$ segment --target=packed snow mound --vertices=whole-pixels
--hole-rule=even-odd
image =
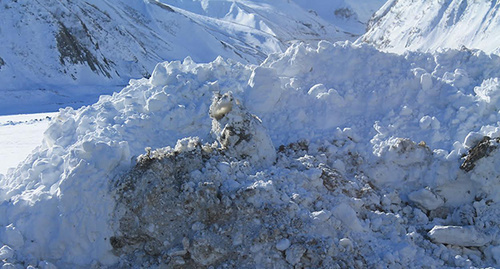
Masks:
[[[160,266],[267,267],[272,264],[315,268],[354,267],[478,267],[497,266],[500,262],[500,180],[498,171],[500,126],[500,57],[477,51],[446,51],[432,54],[412,53],[401,55],[385,53],[366,45],[321,42],[316,46],[296,43],[283,53],[270,55],[260,66],[243,64],[221,58],[200,65],[191,59],[159,63],[149,79],[134,80],[119,93],[101,97],[97,103],[77,110],[63,108],[45,133],[44,143],[23,164],[0,180],[0,239],[2,263],[23,266],[87,266],[150,267]]]
[[[370,23],[368,32],[360,38],[360,41],[371,43],[383,50],[399,53],[409,50],[433,51],[440,48],[467,49],[480,49],[488,53],[500,54],[500,12],[500,4],[496,1],[475,1],[459,0],[437,1],[414,1],[406,0],[400,1],[390,0],[375,14]]]

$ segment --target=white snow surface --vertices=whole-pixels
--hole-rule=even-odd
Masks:
[[[56,112],[51,113],[41,113],[18,115],[0,116],[0,174],[6,174],[9,169],[14,168],[30,154],[35,148],[41,144],[43,137],[43,132],[47,129],[50,119]]]
[[[360,41],[371,43],[383,50],[398,53],[402,53],[408,50],[431,51],[448,48],[459,49],[480,49],[488,53],[500,54],[500,5],[497,1],[491,1],[481,0],[477,1],[459,0],[433,1],[416,0],[390,0],[375,13],[369,25],[369,30],[361,37]]]
[[[211,181],[228,200],[237,203],[239,193],[249,193],[246,202],[261,215],[270,207],[285,211],[284,219],[296,223],[281,223],[277,217],[270,231],[283,229],[283,234],[263,236],[259,241],[247,242],[236,234],[229,234],[238,255],[238,246],[252,245],[245,265],[257,267],[275,264],[285,266],[299,265],[373,268],[470,267],[498,266],[500,259],[500,183],[498,142],[491,140],[491,151],[475,162],[474,168],[467,172],[460,169],[462,158],[485,136],[500,137],[500,57],[479,51],[453,50],[431,53],[407,53],[400,55],[381,52],[367,45],[355,45],[349,42],[333,43],[322,41],[318,45],[294,44],[283,53],[272,54],[260,65],[243,64],[219,57],[213,62],[199,64],[190,59],[159,63],[149,79],[132,80],[123,90],[110,96],[102,96],[97,103],[75,110],[71,108],[61,109],[44,134],[43,144],[14,170],[0,177],[0,243],[4,259],[0,264],[71,267],[108,266],[156,266],[143,255],[117,257],[109,240],[120,232],[115,220],[117,203],[112,184],[127,176],[141,153],[141,160],[147,160],[152,152],[190,152],[198,141],[212,145],[215,141],[209,110],[214,94],[231,93],[247,110],[262,121],[259,131],[266,130],[278,154],[277,163],[261,166],[237,157],[206,167],[207,179],[201,171],[193,171],[188,176],[200,184],[182,186],[187,189],[210,185]],[[168,263],[224,266],[225,244],[205,256],[199,248],[211,243],[210,238],[186,237],[178,248],[164,249]],[[174,220],[202,235],[218,229],[201,223],[183,223],[181,218]],[[258,217],[241,225],[260,226]],[[152,234],[157,229],[154,225],[146,229]]]

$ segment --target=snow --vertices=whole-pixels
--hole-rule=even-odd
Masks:
[[[500,56],[486,53],[499,51],[496,34],[498,4],[481,1],[388,1],[370,20],[370,15],[383,1],[214,1],[174,0],[133,2],[125,0],[114,3],[106,1],[58,1],[42,7],[19,1],[1,6],[6,18],[0,24],[7,41],[0,45],[0,79],[3,74],[7,93],[0,98],[2,115],[26,110],[43,111],[70,104],[58,112],[0,117],[1,155],[0,188],[0,266],[4,268],[200,268],[475,268],[498,267],[500,262]],[[59,66],[53,59],[68,63],[76,55],[59,58],[48,36],[78,40],[77,48],[87,48],[96,61]],[[33,57],[35,47],[15,37],[16,32],[44,38],[39,58]],[[334,40],[355,39],[369,19],[370,31],[355,43]],[[3,52],[13,47],[18,49],[11,54]]]
[[[491,239],[485,235],[478,232],[474,226],[441,226],[437,225],[431,229],[428,234],[431,239],[436,242],[453,245],[460,246],[473,246],[480,247],[488,244]]]
[[[221,58],[209,63],[196,63],[190,58],[158,64],[149,79],[133,80],[121,91],[80,109],[64,108],[52,117],[40,146],[14,170],[9,170],[0,184],[1,244],[8,264],[71,266],[111,266],[154,267],[159,265],[208,266],[246,266],[375,267],[381,265],[400,267],[479,267],[496,266],[498,262],[500,197],[498,176],[499,98],[500,57],[476,51],[449,51],[398,55],[381,52],[367,45],[356,45],[349,42],[331,43],[323,41],[316,45],[294,44],[283,53],[271,55],[258,66]]]
[[[487,53],[500,53],[500,37],[497,33],[500,29],[500,18],[499,14],[500,4],[495,1],[471,1],[461,0],[439,1],[412,1],[408,0],[396,1],[390,0],[381,9],[374,14],[367,33],[362,36],[359,41],[371,43],[383,50],[398,53],[403,53],[408,50],[415,51],[433,51],[447,48],[460,49],[480,49]]]
[[[41,144],[43,137],[43,133],[48,126],[51,118],[56,114],[54,113],[38,113],[34,114],[23,114],[7,116],[0,116],[0,137],[2,138],[0,141],[1,157],[0,166],[0,174],[6,174],[9,168],[14,168],[30,154],[37,146]]]
[[[197,62],[212,62],[218,55],[245,63],[260,64],[269,54],[283,52],[294,40],[317,42],[321,40],[353,40],[364,32],[364,22],[350,22],[356,24],[356,29],[345,28],[346,20],[332,21],[309,12],[306,8],[287,0],[263,1],[231,0],[209,1],[187,0],[139,1],[131,0],[109,1],[94,0],[84,1],[52,1],[41,3],[23,0],[10,2],[0,6],[2,17],[0,24],[2,39],[0,46],[0,91],[9,93],[0,97],[1,114],[32,113],[54,111],[61,107],[71,106],[75,108],[94,103],[101,94],[110,94],[123,88],[130,79],[148,78],[157,63],[164,61],[181,60],[188,56]]]

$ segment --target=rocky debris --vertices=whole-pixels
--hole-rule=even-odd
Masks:
[[[114,191],[117,199],[116,215],[118,231],[110,240],[116,254],[122,256],[121,265],[159,266],[163,264],[170,267],[201,268],[208,266],[222,267],[289,266],[304,263],[319,268],[324,260],[317,256],[336,251],[333,239],[325,240],[305,235],[312,219],[301,217],[295,204],[282,200],[273,184],[264,179],[246,183],[237,177],[238,172],[249,174],[249,167],[243,162],[232,162],[211,145],[202,145],[197,138],[190,138],[179,142],[194,145],[179,151],[179,145],[174,149],[160,149],[140,157],[136,167],[128,174],[116,182]]]
[[[222,95],[216,94],[210,107],[209,113],[212,119],[212,132],[226,155],[238,159],[247,159],[257,165],[269,166],[274,163],[276,156],[276,152],[272,142],[260,119],[256,116],[251,114],[239,101],[234,98],[231,91]]]
[[[479,160],[489,155],[493,150],[497,148],[497,144],[500,142],[500,138],[495,138],[493,139],[487,136],[484,136],[483,139],[478,142],[475,146],[471,148],[466,156],[464,161],[460,167],[463,170],[467,172],[471,171],[475,167],[475,163]],[[496,142],[496,144],[493,143]]]
[[[117,203],[114,216],[116,232],[110,241],[116,255],[120,257],[120,266],[128,267],[207,268],[273,268],[307,267],[312,268],[363,268],[367,266],[365,259],[359,258],[359,248],[352,242],[346,246],[345,233],[362,231],[363,222],[358,219],[356,206],[346,202],[337,207],[338,201],[323,199],[333,193],[322,182],[322,174],[328,177],[338,196],[350,200],[350,195],[374,195],[368,191],[355,191],[356,186],[363,185],[358,179],[348,180],[337,171],[323,163],[311,159],[311,153],[304,142],[295,143],[285,146],[286,151],[280,153],[276,165],[281,168],[256,168],[245,159],[237,160],[233,155],[228,156],[225,148],[218,148],[217,143],[203,144],[197,137],[179,140],[175,148],[148,149],[146,154],[139,156],[135,168],[114,182],[113,190]],[[300,184],[305,191],[298,193],[289,188],[295,184]],[[341,226],[352,226],[341,230]],[[327,208],[334,208],[332,213]]]

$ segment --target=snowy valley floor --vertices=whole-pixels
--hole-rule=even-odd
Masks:
[[[25,114],[0,116],[0,174],[6,174],[9,168],[13,169],[22,161],[38,146],[42,143],[44,130],[45,131],[49,125],[50,119],[57,113],[45,113]]]
[[[43,137],[43,143],[16,168],[1,178],[0,195],[0,264],[21,268],[29,265],[41,267],[182,268],[414,268],[472,268],[497,267],[500,262],[500,91],[500,57],[476,51],[445,51],[431,54],[413,53],[402,55],[384,53],[365,45],[321,42],[316,46],[294,44],[283,54],[274,54],[258,67],[220,58],[210,63],[198,64],[190,60],[158,63],[150,79],[132,80],[127,87],[111,96],[102,96],[97,103],[77,110],[66,108],[55,115]]]

